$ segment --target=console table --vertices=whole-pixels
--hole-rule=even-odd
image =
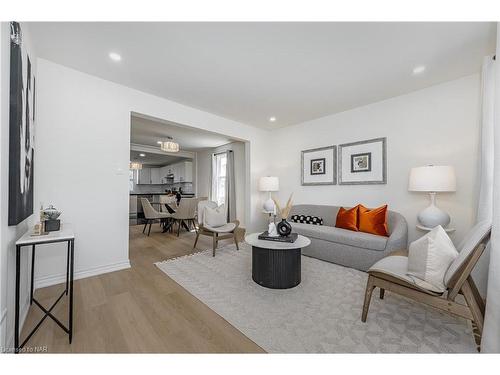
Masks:
[[[31,230],[25,233],[16,243],[16,262],[15,285],[15,316],[14,349],[16,354],[21,350],[47,317],[48,316],[58,324],[69,336],[70,345],[72,341],[73,325],[73,289],[74,267],[74,241],[75,237],[71,227],[67,224],[62,224],[60,230],[39,236],[33,236]],[[67,242],[66,277],[66,282],[65,289],[52,305],[48,308],[44,307],[33,297],[34,287],[35,250],[37,245],[56,243]],[[31,247],[31,268],[30,291],[30,306],[34,303],[44,312],[44,316],[27,336],[25,340],[20,344],[20,324],[19,320],[20,298],[20,274],[21,252],[28,247]],[[67,297],[69,292],[69,307],[68,328],[63,323],[52,314],[52,311],[65,294]]]
[[[245,237],[245,241],[252,246],[252,279],[258,284],[265,287],[275,289],[285,289],[292,288],[300,284],[301,280],[301,248],[308,246],[312,242],[307,238],[300,234],[294,243],[289,243],[258,239],[259,233],[253,233]]]

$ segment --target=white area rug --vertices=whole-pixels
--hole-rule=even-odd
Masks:
[[[401,353],[476,352],[470,326],[464,319],[456,318],[386,291],[385,300],[379,300],[377,288],[374,292],[367,321],[363,324],[360,319],[367,277],[367,273],[302,256],[302,282],[298,287],[286,290],[273,290],[259,286],[251,279],[251,246],[242,243],[238,252],[233,245],[218,249],[216,257],[212,257],[211,250],[162,262],[156,264],[161,270],[269,353],[364,353],[368,352]]]

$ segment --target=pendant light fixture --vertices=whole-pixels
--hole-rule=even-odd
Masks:
[[[142,163],[138,162],[137,162],[133,161],[135,162],[130,162],[129,165],[129,169],[132,170],[141,170],[142,168]]]
[[[162,151],[167,152],[174,153],[179,152],[180,148],[178,143],[174,142],[172,137],[168,136],[165,141],[158,142],[160,143],[160,147]]]

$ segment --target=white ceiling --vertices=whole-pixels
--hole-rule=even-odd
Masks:
[[[39,56],[112,81],[248,124],[266,128],[286,126],[356,107],[478,72],[484,55],[495,53],[495,23],[114,23],[99,23],[30,23],[30,31]],[[422,75],[412,76],[412,69],[421,63],[428,68]],[[112,62],[107,55],[112,50],[122,55],[122,62]],[[274,124],[268,121],[270,115],[278,118]]]
[[[175,142],[179,143],[181,150],[190,151],[197,151],[203,149],[217,147],[234,141],[225,136],[210,132],[183,126],[166,121],[140,117],[132,114],[131,119],[131,143],[149,146],[159,147],[157,142],[163,140],[168,136],[173,138]]]

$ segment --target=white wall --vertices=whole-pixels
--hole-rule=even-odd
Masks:
[[[279,196],[283,201],[293,191],[295,203],[327,204],[349,206],[360,203],[373,207],[387,203],[391,209],[402,213],[408,221],[410,242],[423,234],[415,228],[417,213],[428,204],[428,197],[424,194],[407,192],[408,173],[411,167],[429,164],[454,165],[457,175],[457,193],[438,194],[437,203],[452,216],[451,225],[458,230],[451,237],[457,244],[472,224],[475,217],[477,200],[477,178],[479,131],[479,104],[480,80],[477,74],[453,81],[355,109],[278,130],[272,136],[275,142],[287,146],[280,148],[272,166],[272,174],[280,176],[280,189]],[[387,136],[387,185],[300,186],[300,151],[307,149]]]
[[[245,207],[246,185],[246,169],[245,146],[245,142],[232,142],[218,147],[197,152],[197,171],[196,175],[197,187],[197,195],[201,197],[205,196],[209,196],[210,186],[210,174],[212,154],[232,150],[234,154],[235,180],[236,210],[236,218],[239,220],[242,227],[246,227],[246,211]]]
[[[33,215],[16,226],[8,226],[8,192],[9,170],[9,120],[10,58],[10,27],[8,22],[1,22],[0,27],[0,121],[1,125],[0,134],[0,193],[1,197],[0,202],[0,348],[13,347],[14,323],[15,283],[15,242],[34,223]],[[23,322],[29,308],[29,268],[31,256],[30,250],[26,248],[22,253],[21,264],[21,281],[20,310],[21,322]],[[36,56],[35,51],[31,44],[29,30],[26,24],[21,23],[23,34],[23,40],[29,52],[33,68],[36,73]],[[35,124],[35,167],[37,162],[36,123]]]
[[[259,196],[256,188],[259,175],[266,173],[263,152],[266,142],[265,131],[182,105],[79,72],[39,58],[38,65],[38,91],[37,170],[35,184],[35,201],[54,205],[63,211],[61,220],[72,223],[76,234],[75,251],[76,262],[75,267],[76,277],[83,277],[102,272],[128,267],[128,170],[130,139],[130,115],[131,111],[250,141],[251,146],[250,197],[246,204],[252,207],[258,207],[253,203]],[[40,258],[36,272],[36,282],[39,287],[63,281],[64,263],[64,252],[52,245]],[[254,228],[266,222],[257,209],[247,211],[247,222],[251,222]]]

